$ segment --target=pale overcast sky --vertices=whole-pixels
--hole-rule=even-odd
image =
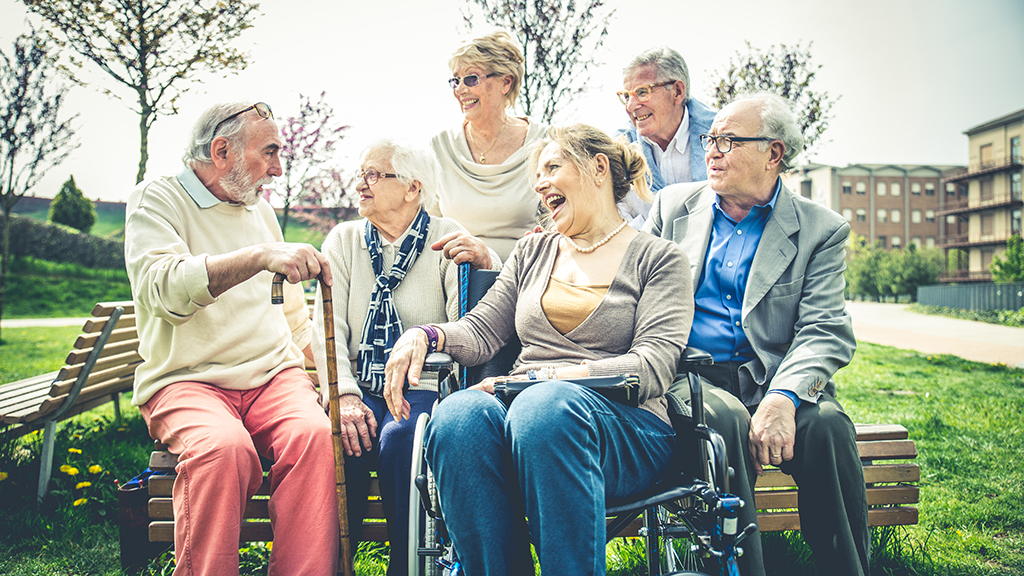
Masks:
[[[627,119],[613,92],[621,89],[621,69],[631,56],[652,45],[667,45],[679,50],[690,66],[692,96],[706,101],[712,84],[709,74],[722,68],[747,40],[756,47],[812,41],[814,62],[822,65],[815,88],[843,96],[815,161],[842,166],[853,163],[966,164],[968,142],[963,130],[1024,107],[1024,0],[806,0],[698,2],[675,0],[606,0],[616,11],[591,87],[562,118],[613,130]],[[462,117],[447,85],[449,55],[464,36],[459,0],[264,0],[254,27],[235,43],[252,56],[247,70],[224,78],[205,75],[180,101],[180,115],[159,118],[150,133],[148,176],[177,172],[186,132],[201,111],[216,100],[268,101],[279,118],[297,114],[298,94],[317,95],[324,90],[340,121],[353,126],[346,140],[344,169],[352,169],[359,149],[377,136],[401,137],[426,144],[432,134],[459,123]],[[138,161],[138,118],[124,104],[93,89],[76,87],[69,94],[68,111],[81,113],[77,126],[81,146],[33,192],[51,198],[70,173],[90,199],[125,200],[133,187]],[[14,37],[26,30],[24,5],[14,0],[0,0],[0,46],[9,54]],[[129,93],[96,70],[88,77],[126,97]]]

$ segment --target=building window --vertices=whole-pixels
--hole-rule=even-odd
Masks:
[[[934,248],[935,248],[935,237],[930,236],[925,238],[925,247],[929,249]]]
[[[953,183],[947,183],[946,186],[946,193],[948,197],[955,197],[956,195],[956,185]]]
[[[995,217],[993,212],[982,213],[980,217],[981,223],[981,233],[982,237],[992,236],[994,233],[994,225]]]
[[[946,218],[946,223],[951,225],[956,224],[957,220],[956,216],[954,215],[948,215]]]
[[[892,209],[890,216],[891,222],[896,223],[901,222],[901,211],[897,209]],[[894,239],[895,241],[895,236]]]
[[[1016,136],[1011,138],[1010,143],[1010,154],[1012,159],[1016,159],[1017,163],[1021,161],[1021,136]]]
[[[876,221],[879,223],[884,223],[887,221],[888,211],[885,209],[878,209],[876,215]]]
[[[876,187],[878,197],[879,196],[886,196],[887,193],[886,188],[886,183],[884,182],[877,182]]]
[[[922,220],[922,212],[918,209],[914,209],[911,213],[911,222],[915,224],[920,224]]]
[[[901,236],[896,235],[891,237],[891,244],[893,249],[902,249],[902,241]]]
[[[926,210],[925,213],[925,221],[928,223],[934,223],[935,221],[935,211],[933,210]]]
[[[851,182],[847,181],[844,181],[842,185],[842,193],[845,194],[852,194],[852,186]]]
[[[865,182],[857,182],[856,186],[856,190],[857,194],[862,195],[866,194],[866,186]]]
[[[994,199],[994,180],[991,176],[987,178],[983,178],[979,180],[980,190],[980,197],[981,201],[988,201]]]
[[[993,144],[987,144],[980,147],[980,163],[982,168],[990,166],[994,164],[993,155]]]
[[[918,197],[921,193],[921,186],[919,182],[915,182],[911,184],[911,191],[912,195],[917,195]]]
[[[991,263],[993,259],[994,253],[994,249],[988,248],[990,249],[983,249],[979,252],[981,252],[982,267],[982,271],[988,273],[990,270]]]
[[[848,208],[844,208],[842,212],[843,218],[849,222],[853,222],[853,213],[852,209]]]
[[[875,244],[876,248],[885,249],[887,248],[887,236],[877,236]]]
[[[934,183],[926,183],[925,188],[925,195],[928,196],[935,196],[935,187]]]
[[[922,244],[922,240],[921,237],[916,236],[911,238],[911,243],[914,245],[918,248],[921,248]]]
[[[1022,212],[1019,208],[1011,211],[1011,234],[1015,234],[1020,235],[1022,228]]]
[[[866,222],[866,209],[862,208],[858,208],[856,211],[856,218],[858,222]]]
[[[968,198],[969,194],[969,184],[963,182],[960,186],[960,196],[965,202]]]
[[[1022,184],[1022,176],[1020,172],[1018,172],[1011,175],[1011,200],[1021,200]]]
[[[900,196],[902,191],[901,190],[901,184],[897,182],[893,182],[890,186],[890,191],[892,196]]]

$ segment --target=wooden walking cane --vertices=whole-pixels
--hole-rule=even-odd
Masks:
[[[329,396],[329,415],[332,427],[332,435],[335,464],[336,492],[340,530],[340,572],[345,576],[354,576],[353,556],[348,519],[344,453],[341,437],[340,412],[339,396],[337,387],[338,379],[333,307],[331,287],[319,275],[318,279],[322,297]],[[283,304],[283,282],[286,277],[282,274],[276,274],[272,284],[272,304]]]

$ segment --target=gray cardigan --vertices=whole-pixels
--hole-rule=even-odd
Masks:
[[[512,373],[520,374],[531,368],[586,364],[592,377],[633,373],[639,376],[641,406],[668,422],[667,405],[664,395],[674,378],[678,360],[686,345],[693,314],[692,282],[686,255],[676,244],[642,232],[631,241],[610,287],[599,305],[583,323],[565,335],[560,334],[546,318],[540,300],[548,284],[558,253],[559,234],[555,232],[534,233],[520,240],[492,288],[470,313],[460,321],[440,325],[445,335],[444,350],[462,364],[477,365],[491,358],[515,332],[524,345]]]

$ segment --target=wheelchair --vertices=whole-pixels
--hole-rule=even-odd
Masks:
[[[646,490],[627,498],[606,501],[607,541],[615,537],[641,515],[644,524],[637,532],[645,543],[648,575],[653,576],[698,576],[735,576],[739,575],[736,560],[742,553],[741,542],[757,530],[753,524],[739,530],[737,516],[743,501],[729,493],[729,470],[723,437],[705,425],[699,368],[713,363],[709,354],[687,347],[679,366],[679,380],[685,377],[689,390],[689,405],[671,391],[667,396],[670,419],[677,438],[671,465],[664,478]],[[415,426],[411,467],[408,574],[419,576],[464,576],[445,526],[436,487],[425,459],[425,430],[430,418],[429,414],[421,414]],[[459,383],[476,382],[486,377],[507,374],[518,353],[519,342],[511,342],[493,359],[483,366],[462,368],[455,374],[450,356],[440,353],[430,354],[423,371],[438,373],[439,400],[464,387]],[[498,273],[465,268],[460,270],[460,307],[463,314],[484,294]]]

